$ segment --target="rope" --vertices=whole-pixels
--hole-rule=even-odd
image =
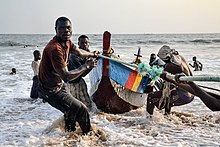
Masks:
[[[166,82],[164,82],[164,87],[163,88],[162,95],[159,102],[159,109],[161,109],[165,107],[167,103],[167,107],[168,106],[170,102],[171,92],[170,87],[170,83]]]
[[[176,85],[175,87],[172,83],[165,81],[163,86],[162,95],[159,102],[159,109],[162,109],[166,107],[169,108],[171,101],[172,96],[171,93],[173,90],[176,90]]]

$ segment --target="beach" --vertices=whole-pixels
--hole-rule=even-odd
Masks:
[[[206,107],[198,97],[197,97],[189,104],[172,108],[172,113],[168,116],[163,115],[163,112],[156,110],[152,118],[148,117],[145,110],[147,106],[121,114],[109,114],[101,112],[90,112],[91,122],[95,128],[102,130],[105,134],[105,138],[99,134],[91,134],[84,136],[80,135],[79,126],[76,133],[68,133],[63,131],[62,124],[56,124],[63,115],[61,112],[52,107],[47,103],[43,103],[41,99],[31,99],[30,96],[33,74],[31,67],[31,63],[33,59],[33,51],[37,49],[42,52],[46,44],[55,35],[37,34],[0,34],[0,100],[1,98],[0,106],[0,146],[57,146],[80,146],[84,147],[89,146],[135,147],[139,146],[154,147],[186,147],[209,146],[216,147],[220,146],[220,112],[213,112]],[[115,54],[120,56],[125,61],[130,62],[134,60],[138,47],[141,47],[142,61],[148,63],[149,59],[151,53],[157,53],[160,47],[166,44],[179,51],[179,53],[185,57],[188,62],[192,63],[192,57],[196,56],[199,61],[203,63],[203,71],[193,71],[194,75],[220,75],[220,34],[211,34],[112,34],[111,46],[114,50]],[[102,51],[102,34],[87,34],[90,39],[90,50],[97,50]],[[220,89],[220,82],[195,82],[200,85]],[[17,74],[10,76],[11,68],[17,68]],[[78,35],[75,35],[71,38],[76,45]],[[85,77],[88,86],[90,90],[89,76]],[[212,91],[219,94],[220,92]]]

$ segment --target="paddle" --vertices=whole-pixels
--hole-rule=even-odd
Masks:
[[[149,74],[153,80],[157,80],[160,76],[160,75],[163,71],[163,68],[161,67],[154,66],[152,67],[145,63],[143,63],[143,62],[138,65],[134,64],[128,63],[124,61],[112,58],[102,55],[99,54],[98,57],[99,57],[110,60],[126,65],[130,66],[131,67],[138,68],[138,72],[143,76],[146,76],[144,75]],[[207,81],[220,82],[220,76],[206,75],[201,75],[197,76],[183,76],[178,79],[181,81]],[[170,79],[175,79],[175,75],[169,74],[167,74],[166,77]]]
[[[197,85],[200,87],[212,90],[219,91],[220,91],[219,89],[217,89],[205,86],[201,85]]]
[[[220,76],[208,75],[207,76],[203,75],[199,75],[197,76],[183,76],[178,79],[181,81],[209,81],[216,82],[220,82]],[[166,77],[171,79],[175,79],[175,75],[167,74]]]

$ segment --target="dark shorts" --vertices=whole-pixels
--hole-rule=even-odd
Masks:
[[[65,87],[62,87],[61,90],[55,93],[48,94],[46,95],[40,91],[39,90],[40,97],[44,99],[44,101],[48,102],[51,106],[59,110],[64,113],[65,122],[65,126],[67,131],[75,131],[75,126],[76,122],[78,122],[83,132],[86,133],[90,131],[91,127],[89,115],[88,111],[85,105],[81,102],[75,98],[70,94],[65,91]]]
[[[32,89],[31,87],[30,97],[35,99],[38,98],[38,78],[39,77],[35,76],[33,78]]]

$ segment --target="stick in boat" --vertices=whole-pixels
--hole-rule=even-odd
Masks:
[[[102,55],[99,54],[98,57],[106,59],[120,63],[125,64],[123,65],[127,65],[131,67],[137,68],[139,67],[135,64],[131,64],[124,61],[113,58]]]

